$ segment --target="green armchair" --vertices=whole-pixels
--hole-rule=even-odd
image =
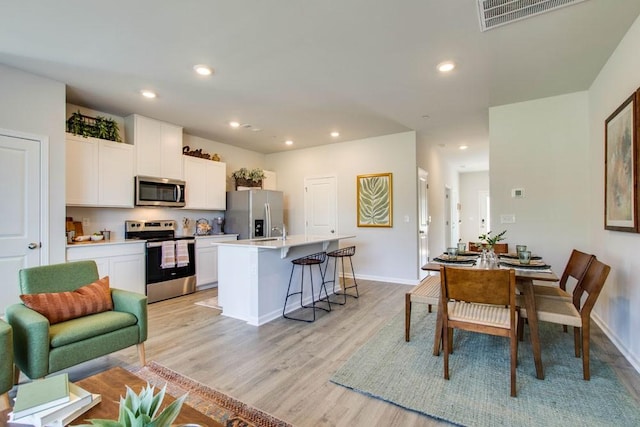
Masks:
[[[110,288],[113,310],[87,315],[51,324],[47,317],[21,303],[9,306],[6,311],[6,317],[13,330],[14,363],[18,369],[31,379],[41,378],[47,375],[92,359],[132,346],[137,345],[140,363],[145,366],[144,342],[147,338],[147,296],[136,293]],[[19,278],[21,294],[36,294],[74,291],[99,279],[97,267],[94,261],[80,261],[22,269],[19,273]]]
[[[13,366],[13,351],[12,330],[11,326],[0,319],[0,411],[10,407],[8,393],[12,388],[14,383]]]

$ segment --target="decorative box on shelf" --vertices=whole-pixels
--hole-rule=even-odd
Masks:
[[[240,178],[236,178],[236,190],[240,190],[246,188],[262,188],[262,180],[258,181],[254,181],[249,179]]]

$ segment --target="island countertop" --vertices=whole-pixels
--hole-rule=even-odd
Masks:
[[[242,246],[247,247],[269,249],[280,249],[317,243],[322,243],[349,238],[354,238],[356,235],[334,235],[326,236],[290,235],[284,240],[279,237],[272,237],[229,241],[218,243],[221,245]]]

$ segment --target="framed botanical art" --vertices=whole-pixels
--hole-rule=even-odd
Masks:
[[[392,173],[357,175],[357,227],[392,227],[393,214],[392,207]]]
[[[605,121],[605,229],[610,230],[633,232],[638,232],[637,171],[637,143],[638,121],[636,94],[633,94],[620,105]]]

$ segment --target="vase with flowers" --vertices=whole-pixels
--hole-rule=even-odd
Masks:
[[[481,263],[486,260],[489,264],[491,268],[497,264],[497,260],[495,255],[494,248],[495,244],[505,239],[506,230],[499,233],[492,236],[490,231],[485,234],[479,236],[480,241],[477,245],[483,248],[483,252],[481,258]]]

